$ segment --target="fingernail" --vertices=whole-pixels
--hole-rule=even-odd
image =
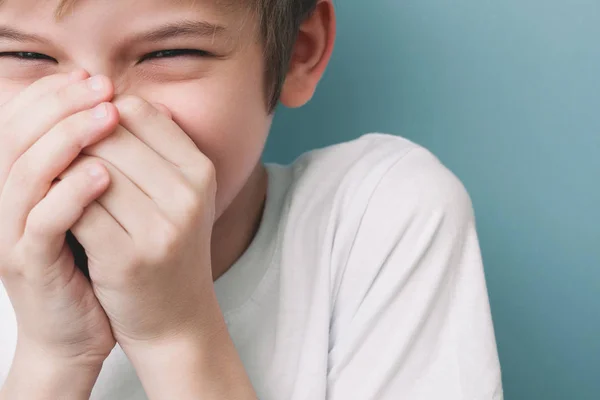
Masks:
[[[98,76],[95,76],[88,79],[88,86],[94,91],[102,91],[104,87],[104,83],[102,77]]]
[[[107,117],[108,113],[107,103],[103,103],[91,109],[92,115],[93,117],[97,119],[101,119]]]

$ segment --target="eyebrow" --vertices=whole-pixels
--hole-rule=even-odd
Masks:
[[[33,34],[24,33],[12,28],[4,26],[0,26],[0,40],[10,40],[24,43],[25,42],[48,43],[45,39],[40,36]]]
[[[144,42],[157,42],[180,37],[210,37],[214,39],[218,36],[223,36],[228,30],[223,26],[214,24],[204,21],[183,20],[173,23],[169,23],[154,29],[134,35],[134,36],[125,40],[127,43]],[[13,28],[5,26],[0,26],[0,40],[9,40],[22,43],[31,42],[47,44],[47,40],[41,36],[34,34],[25,33]]]
[[[127,39],[127,42],[155,42],[180,37],[212,37],[221,36],[228,31],[224,26],[214,24],[204,21],[183,20],[173,23],[169,23],[149,31],[138,34],[130,39]]]

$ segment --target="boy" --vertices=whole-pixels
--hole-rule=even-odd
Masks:
[[[310,100],[331,56],[335,34],[334,10],[330,0],[169,0],[69,1],[3,0],[0,6],[0,315],[0,399],[311,399],[502,399],[498,359],[471,206],[463,186],[427,151],[401,138],[378,134],[305,154],[291,166],[261,165],[260,158],[277,102],[296,108]],[[68,231],[82,245],[88,258],[89,280],[78,267],[65,238]]]

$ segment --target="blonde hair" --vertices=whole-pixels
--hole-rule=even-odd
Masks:
[[[65,13],[68,8],[72,6],[78,0],[60,0],[60,1],[55,11],[55,17],[58,19],[62,17]],[[1,5],[5,2],[4,0],[0,0],[0,5]]]

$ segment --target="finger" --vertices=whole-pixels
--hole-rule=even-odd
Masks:
[[[181,169],[198,168],[198,160],[207,158],[199,150],[190,137],[173,121],[145,100],[134,96],[128,96],[117,99],[114,103],[119,111],[121,118],[120,122],[124,127],[166,160]]]
[[[9,166],[9,159],[12,164],[14,156],[9,158],[9,154],[13,154],[17,152],[17,141],[16,137],[19,133],[8,131],[9,121],[14,118],[16,111],[30,106],[38,101],[40,97],[54,91],[61,89],[69,84],[69,75],[63,74],[58,74],[45,77],[34,82],[19,93],[9,101],[0,107],[0,126],[3,130],[0,134],[0,191]]]
[[[186,207],[180,206],[187,199],[191,201],[193,188],[178,169],[159,155],[137,137],[123,127],[119,125],[114,133],[106,139],[84,150],[84,154],[93,156],[107,161],[124,175],[132,182],[164,212],[165,216],[175,218],[174,222],[179,222],[180,218],[186,218]]]
[[[94,163],[75,171],[70,176],[54,185],[45,198],[36,205],[28,216],[22,242],[25,247],[34,260],[39,260],[33,265],[49,265],[58,257],[64,241],[66,231],[80,218],[88,205],[106,191],[109,185],[109,175],[101,163]]]
[[[196,214],[199,206],[198,202],[216,192],[216,175],[213,162],[203,154],[189,137],[174,121],[167,118],[149,103],[138,97],[130,96],[120,99],[115,104],[119,110],[121,125],[169,162],[177,167],[185,179],[186,184],[173,180],[174,184],[160,183],[166,188],[171,188],[170,202],[156,202],[171,221],[179,225],[190,221]],[[153,198],[158,199],[161,193],[155,193]]]
[[[83,214],[71,228],[71,231],[79,243],[85,248],[89,258],[93,260],[97,260],[103,265],[118,265],[118,260],[127,257],[123,252],[133,247],[131,243],[132,239],[124,229],[104,207],[95,200],[85,208]],[[98,277],[98,273],[107,272],[111,271],[95,271],[91,270],[90,275],[95,282]]]
[[[81,69],[70,74],[55,74],[44,77],[34,82],[21,91],[13,98],[2,106],[2,117],[0,121],[3,125],[13,116],[16,111],[29,106],[42,96],[63,88],[74,80],[85,79],[87,73]]]
[[[152,103],[152,105],[156,108],[162,113],[166,115],[170,120],[171,118],[172,120],[173,116],[171,112],[164,104],[158,103]]]
[[[96,76],[89,79],[74,82],[57,91],[52,92],[42,96],[36,101],[26,106],[19,108],[14,114],[2,127],[3,131],[1,137],[3,149],[0,160],[0,188],[1,188],[11,166],[22,154],[54,126],[64,119],[73,114],[93,107],[112,98],[114,89],[110,80],[102,76]]]
[[[61,179],[70,174],[72,167],[76,169],[78,164],[90,162],[102,162],[105,167],[108,171],[110,176],[110,186],[102,196],[96,200],[113,218],[123,229],[128,235],[137,238],[144,237],[163,217],[155,203],[127,177],[115,167],[105,160],[100,159],[88,156],[81,156],[75,161],[71,167],[61,175]]]
[[[27,216],[32,209],[46,194],[55,178],[69,166],[77,157],[83,148],[109,135],[118,122],[118,114],[113,104],[104,103],[95,109],[83,111],[71,116],[60,122],[30,148],[13,164],[0,197],[0,218],[6,226],[15,229],[14,234],[18,234],[24,230]],[[105,111],[101,116],[98,111]]]

